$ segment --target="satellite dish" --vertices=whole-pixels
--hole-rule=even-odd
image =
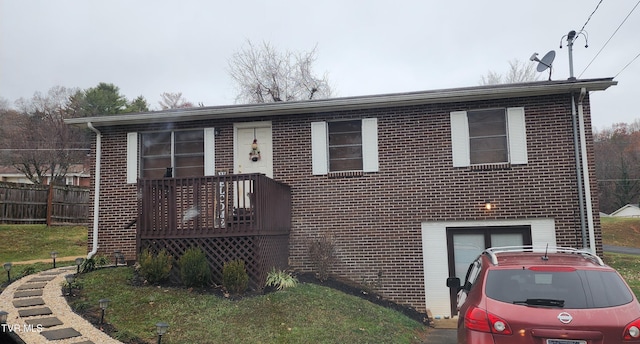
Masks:
[[[553,49],[546,54],[544,56],[541,60],[537,58],[538,54],[539,53],[534,53],[530,58],[531,61],[535,61],[538,62],[537,70],[538,72],[542,72],[546,70],[546,69],[550,69],[549,74],[549,80],[551,80],[551,74],[552,64],[555,58],[556,53]]]

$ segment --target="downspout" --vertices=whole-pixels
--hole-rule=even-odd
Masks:
[[[98,248],[98,232],[99,206],[100,186],[101,156],[101,132],[94,127],[91,122],[87,122],[87,127],[96,133],[96,157],[94,183],[94,198],[93,221],[93,231],[92,250],[87,254],[87,259],[91,259],[97,252]]]
[[[582,173],[580,161],[580,154],[578,130],[578,123],[576,111],[575,98],[573,94],[571,97],[572,125],[573,125],[574,151],[576,162],[576,171],[578,191],[579,203],[580,220],[581,226],[582,248],[587,248],[587,236],[585,220],[584,199],[583,194]]]
[[[596,253],[595,238],[595,232],[593,218],[593,214],[591,196],[590,180],[589,176],[586,143],[586,135],[583,108],[583,100],[586,94],[586,87],[581,89],[578,105],[580,132],[582,163],[582,170],[584,182],[588,226],[590,251],[595,254]]]

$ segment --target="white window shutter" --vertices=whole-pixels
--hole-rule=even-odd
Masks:
[[[326,122],[311,122],[312,164],[312,173],[315,175],[323,175],[328,173],[328,159],[327,124]]]
[[[363,165],[363,172],[377,172],[379,169],[378,158],[378,131],[377,118],[362,119],[362,143]]]
[[[127,183],[136,183],[138,175],[138,136],[137,132],[128,132],[127,135]]]
[[[466,111],[450,112],[452,153],[453,165],[455,167],[463,167],[470,166],[470,145],[468,120]]]
[[[509,145],[509,153],[510,163],[515,165],[522,164],[527,164],[528,160],[527,149],[526,131],[525,118],[525,112],[523,107],[518,107],[514,108],[508,108],[507,111],[508,139]]]
[[[215,176],[215,128],[205,128],[204,131],[204,176]]]

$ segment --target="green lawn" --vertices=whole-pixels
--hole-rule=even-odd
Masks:
[[[50,259],[50,252],[54,251],[58,252],[58,257],[72,256],[81,257],[86,256],[87,252],[87,227],[83,226],[60,226],[48,227],[45,225],[0,225],[0,264],[7,262],[15,262],[38,259]]]
[[[603,230],[603,243],[608,245],[634,247],[640,247],[640,219],[636,218],[627,218],[601,217],[601,223]]]
[[[123,342],[138,340],[155,344],[155,322],[164,321],[170,324],[169,332],[163,337],[162,343],[361,343],[418,343],[426,330],[425,326],[399,313],[338,291],[312,284],[302,284],[295,288],[266,295],[245,298],[235,301],[208,294],[201,294],[181,288],[162,288],[150,286],[133,286],[129,282],[133,275],[131,268],[108,268],[79,276],[79,280],[83,287],[81,297],[73,300],[73,307],[94,317],[99,316],[98,300],[102,298],[112,299],[105,319],[118,330],[110,334]],[[0,224],[0,262],[50,258],[48,253],[55,250],[62,256],[84,256],[87,251],[87,227],[51,227],[32,225],[12,226]],[[640,219],[622,219],[602,218],[603,242],[609,245],[640,246]],[[637,295],[640,295],[640,257],[606,253],[604,261],[619,271]],[[15,266],[12,270],[12,279],[26,270],[41,270],[51,267],[50,262],[26,266]],[[0,284],[6,284],[6,275],[0,275]]]
[[[122,267],[104,269],[81,275],[78,280],[83,286],[82,297],[72,303],[72,307],[98,315],[97,305],[100,298],[109,298],[111,302],[106,313],[106,321],[117,327],[117,332],[110,335],[125,342],[138,338],[152,344],[155,339],[155,323],[162,321],[170,324],[169,332],[162,339],[163,343],[389,343],[417,343],[427,327],[398,312],[374,304],[368,301],[325,287],[312,284],[301,284],[297,287],[269,294],[243,298],[235,301],[208,294],[201,294],[181,288],[163,288],[151,286],[132,286],[128,282],[133,276],[132,269]]]
[[[626,281],[634,292],[637,297],[640,298],[640,257],[632,255],[608,253],[604,253],[604,262],[618,271]]]

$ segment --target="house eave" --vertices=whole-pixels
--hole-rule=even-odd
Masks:
[[[596,79],[534,82],[527,83],[483,86],[390,94],[337,98],[317,100],[257,104],[204,107],[183,109],[175,109],[153,112],[66,119],[65,123],[78,126],[85,126],[89,123],[96,127],[101,127],[155,123],[169,123],[213,119],[243,118],[297,114],[305,114],[344,110],[378,108],[439,103],[445,103],[526,97],[579,92],[583,87],[588,91],[602,91],[618,83],[611,78]]]

